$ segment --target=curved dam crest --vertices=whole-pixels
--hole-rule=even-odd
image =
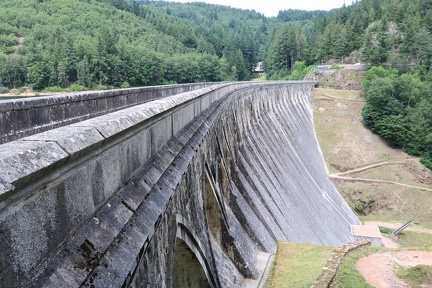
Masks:
[[[261,275],[254,263],[260,253],[275,253],[277,241],[289,241],[337,246],[354,240],[350,225],[360,223],[328,178],[327,171],[316,138],[312,121],[311,96],[315,82],[293,82],[239,83],[216,85],[175,95],[55,129],[1,145],[0,149],[15,147],[16,152],[0,153],[0,167],[9,173],[0,179],[3,191],[0,195],[0,249],[5,252],[0,260],[0,286],[9,287],[124,287],[242,287],[247,279],[257,279]],[[21,167],[17,161],[30,152],[45,159],[44,165],[24,159]],[[46,148],[28,148],[29,144],[50,146]],[[26,161],[32,165],[21,171]],[[21,173],[9,171],[13,165]],[[68,146],[70,138],[75,145]]]

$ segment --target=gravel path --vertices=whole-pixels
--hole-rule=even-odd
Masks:
[[[400,251],[398,252],[378,253],[362,258],[357,262],[356,267],[357,269],[365,279],[369,285],[371,285],[377,288],[409,288],[410,286],[403,280],[397,277],[394,270],[401,265],[412,267],[421,264],[432,265],[432,252],[428,251]]]

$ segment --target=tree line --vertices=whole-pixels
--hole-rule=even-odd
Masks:
[[[290,71],[296,61],[303,61],[308,65],[328,62],[337,63],[345,62],[354,63],[361,62],[376,65],[384,65],[407,70],[410,65],[422,66],[423,73],[428,73],[432,62],[432,0],[362,0],[343,7],[326,12],[320,11],[298,11],[294,10],[280,11],[278,17],[279,22],[284,20],[284,24],[274,26],[267,40],[265,64],[269,77],[278,78],[277,75],[284,69]]]
[[[0,4],[0,87],[12,88],[27,85],[39,90],[48,87],[67,87],[74,84],[85,87],[100,86],[122,87],[203,81],[251,80],[253,67],[257,61],[264,61],[268,79],[295,79],[298,71],[292,76],[295,62],[299,62],[307,66],[326,62],[366,62],[375,65],[386,65],[403,69],[415,64],[422,67],[421,73],[428,73],[432,62],[432,0],[363,0],[328,11],[310,11],[290,10],[280,11],[277,17],[268,18],[253,10],[244,10],[198,2],[184,4],[164,1],[132,0],[3,0]]]
[[[260,36],[266,18],[260,13],[202,3],[184,4],[158,1],[92,0],[5,0],[0,3],[0,81],[0,87],[11,89],[23,86],[30,86],[37,90],[69,87],[74,86],[78,89],[141,86],[174,83],[245,80],[250,79],[252,68],[257,60],[259,46],[264,44],[264,38]]]
[[[421,162],[432,170],[432,75],[430,72],[426,77],[422,77],[417,71],[412,71],[401,74],[397,69],[391,68],[384,68],[380,66],[376,66],[366,72],[366,78],[364,82],[364,90],[367,102],[362,111],[363,121],[365,125],[369,127],[371,131],[380,135],[393,147],[403,149],[411,155],[422,156]]]

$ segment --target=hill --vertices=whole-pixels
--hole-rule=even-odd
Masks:
[[[304,61],[307,65],[325,63],[330,64],[366,62],[375,65],[386,65],[396,67],[408,71],[410,65],[421,66],[420,73],[425,74],[429,73],[432,62],[432,2],[428,0],[361,0],[347,6],[324,13],[315,12],[292,15],[291,11],[280,11],[278,18],[282,23],[269,34],[265,55],[266,73],[273,79],[278,78],[282,71],[291,71],[296,61]]]
[[[263,42],[260,35],[264,35],[266,18],[259,13],[203,3],[187,4],[164,2],[145,2],[141,4],[137,2],[104,0],[54,0],[46,1],[6,0],[0,2],[0,86],[7,89],[29,85],[39,90],[49,87],[67,87],[73,84],[83,87],[103,88],[154,85],[158,84],[249,79],[251,68],[257,60],[259,47]]]
[[[39,90],[49,87],[64,88],[75,84],[74,89],[92,88],[122,87],[205,81],[250,80],[256,61],[264,61],[267,79],[299,79],[305,74],[295,72],[295,63],[299,62],[306,67],[310,65],[366,62],[375,65],[384,64],[408,71],[411,65],[416,65],[420,76],[432,74],[430,68],[432,61],[432,3],[428,0],[363,0],[329,11],[310,11],[290,10],[280,11],[278,17],[268,18],[253,10],[244,10],[201,2],[181,3],[161,1],[97,0],[37,0],[33,1],[17,0],[5,0],[0,2],[0,74],[0,92],[13,88],[29,86]]]

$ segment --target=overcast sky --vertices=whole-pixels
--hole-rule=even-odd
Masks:
[[[297,9],[304,10],[329,10],[335,8],[341,8],[345,1],[347,6],[351,4],[351,0],[281,0],[171,0],[174,2],[204,2],[208,3],[224,5],[244,9],[253,9],[263,14],[268,17],[277,16],[279,10]]]

